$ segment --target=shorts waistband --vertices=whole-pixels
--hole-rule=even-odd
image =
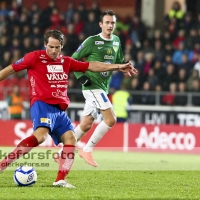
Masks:
[[[61,108],[59,104],[49,104],[49,105],[61,110]]]

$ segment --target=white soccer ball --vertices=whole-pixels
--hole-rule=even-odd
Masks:
[[[26,166],[21,166],[15,170],[14,175],[14,182],[19,186],[30,186],[35,184],[37,180],[37,174],[34,168],[29,166],[24,165]]]

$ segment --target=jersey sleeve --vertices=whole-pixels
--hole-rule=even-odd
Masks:
[[[89,66],[89,62],[85,62],[74,60],[76,59],[71,58],[70,69],[70,71],[78,72],[82,72],[83,73],[87,70]]]
[[[25,69],[32,68],[37,57],[37,53],[35,52],[30,52],[32,53],[27,53],[25,56],[14,63],[13,62],[12,66],[15,72],[17,72]]]
[[[93,41],[90,37],[86,39],[78,48],[73,54],[72,57],[73,58],[80,61],[81,60],[91,54],[92,51]],[[80,72],[74,72],[74,74],[77,79],[81,77],[84,74]]]
[[[84,41],[73,54],[72,57],[73,58],[80,61],[81,60],[85,57],[86,57],[91,54],[92,51],[93,41],[90,36],[89,38]]]
[[[121,46],[121,43],[120,43],[118,52],[116,60],[117,65],[118,64],[120,64],[124,62],[124,58]],[[120,41],[119,40],[119,42],[120,42]]]

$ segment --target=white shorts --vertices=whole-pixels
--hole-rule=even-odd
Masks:
[[[96,89],[92,90],[83,90],[82,92],[85,99],[85,108],[84,106],[83,116],[86,116],[91,114],[94,118],[95,119],[97,119],[98,115],[99,113],[100,115],[100,110],[105,110],[112,107],[112,105],[110,101],[107,96],[107,95],[104,90]]]

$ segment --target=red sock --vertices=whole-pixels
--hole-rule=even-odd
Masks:
[[[9,155],[5,157],[0,163],[0,171],[1,171],[7,168],[8,165],[13,162],[17,159],[19,158],[30,151],[33,148],[37,146],[38,146],[38,142],[37,138],[33,135],[30,135],[32,136],[26,138],[19,143],[15,149],[13,149],[13,151],[8,154]]]
[[[75,146],[73,145],[64,145],[63,147],[63,151],[61,152],[59,168],[56,180],[56,182],[60,180],[65,180],[66,177],[69,172],[74,161],[74,156],[75,156],[74,152],[75,150]]]

